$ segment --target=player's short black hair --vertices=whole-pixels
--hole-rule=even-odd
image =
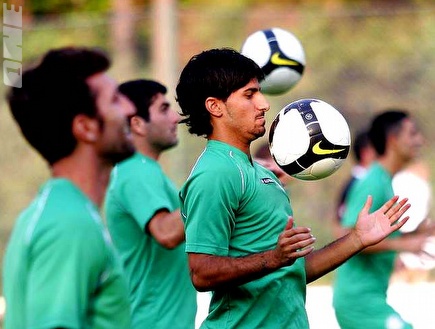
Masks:
[[[149,108],[153,102],[154,99],[157,94],[166,94],[167,88],[163,85],[157,81],[141,79],[138,79],[125,82],[121,84],[118,89],[123,94],[135,105],[136,111],[135,115],[142,117],[145,121],[149,122]]]
[[[360,130],[356,135],[353,145],[353,152],[354,156],[358,163],[359,161],[360,163],[362,156],[362,151],[367,147],[371,145],[371,142],[369,137],[368,130]]]
[[[25,71],[22,77],[22,87],[9,89],[6,97],[13,116],[29,144],[36,149],[50,165],[71,154],[75,148],[77,142],[72,132],[72,123],[75,116],[79,114],[85,114],[91,117],[97,117],[97,111],[94,96],[85,79],[95,74],[106,71],[110,65],[110,61],[107,55],[100,49],[80,47],[66,47],[48,51],[38,65]]]
[[[259,81],[264,80],[264,74],[261,68],[252,60],[246,57],[235,50],[230,48],[222,48],[218,49],[212,49],[204,51],[192,57],[182,71],[176,89],[177,101],[181,108],[181,115],[185,117],[181,122],[186,124],[190,133],[200,136],[209,136],[212,132],[213,127],[210,122],[210,115],[205,106],[205,102],[208,97],[214,97],[226,101],[230,94],[248,84],[251,80],[255,78]]]
[[[378,155],[382,155],[385,153],[387,140],[388,136],[395,135],[399,133],[401,129],[403,120],[409,117],[409,115],[406,111],[398,109],[388,109],[374,117],[368,132],[369,138],[375,150]]]

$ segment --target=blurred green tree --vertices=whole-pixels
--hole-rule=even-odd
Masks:
[[[28,0],[25,4],[27,8],[27,12],[31,12],[35,16],[47,15],[52,14],[67,13],[73,11],[104,11],[109,9],[110,5],[110,0],[46,0],[42,1],[38,0]]]

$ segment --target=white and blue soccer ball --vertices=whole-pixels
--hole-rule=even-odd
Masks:
[[[260,66],[265,74],[265,80],[261,81],[262,93],[275,95],[282,94],[288,91],[296,85],[302,77],[306,65],[304,48],[298,38],[289,31],[277,27],[273,28],[257,31],[247,37],[241,48],[241,53],[250,58]]]
[[[350,130],[347,121],[339,111],[329,104],[323,101],[315,99],[302,99],[289,104],[280,111],[272,122],[269,133],[269,143],[271,155],[280,168],[293,177],[303,180],[318,180],[329,176],[338,170],[343,164],[349,153],[351,142]]]

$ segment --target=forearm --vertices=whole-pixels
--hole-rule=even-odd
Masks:
[[[171,212],[163,211],[157,212],[154,216],[150,221],[148,225],[148,229],[152,236],[165,248],[172,249],[176,247],[185,240],[184,225],[181,219],[180,211],[178,210]]]
[[[195,287],[199,291],[204,291],[215,290],[223,287],[227,288],[230,286],[237,286],[262,277],[274,271],[282,266],[277,260],[273,253],[276,252],[272,250],[243,257],[223,257],[203,254],[189,253],[189,263],[192,281]]]
[[[192,281],[197,290],[201,291],[214,290],[224,287],[240,285],[262,277],[284,266],[290,266],[298,259],[305,256],[313,251],[313,246],[315,239],[310,232],[310,229],[305,227],[294,227],[294,219],[290,216],[283,232],[279,235],[277,244],[275,249],[253,254],[243,257],[224,257],[198,253],[189,253],[189,264],[191,273]]]
[[[355,234],[347,233],[347,234],[328,245],[307,255],[305,258],[306,279],[308,283],[312,282],[329,272],[335,269],[342,264],[348,259],[362,250],[363,246]]]

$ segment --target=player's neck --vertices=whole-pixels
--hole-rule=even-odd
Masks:
[[[59,178],[64,178],[69,180],[74,184],[99,207],[101,207],[109,180],[112,165],[97,158],[91,158],[85,159],[73,155],[62,159],[51,166],[51,171],[52,177]]]
[[[378,161],[392,176],[405,167],[407,163],[401,160],[396,156],[392,154],[386,154],[388,155],[381,156],[378,160]]]
[[[145,145],[140,146],[142,147],[136,147],[136,150],[140,153],[156,161],[159,159],[161,152],[154,149]]]
[[[158,150],[148,143],[148,141],[142,136],[141,136],[134,138],[134,140],[135,150],[143,155],[158,161],[159,158],[162,151]]]
[[[232,138],[228,138],[225,134],[221,135],[217,133],[213,132],[208,138],[208,140],[214,140],[222,142],[232,146],[240,150],[246,154],[251,159],[250,144],[251,143],[247,143],[238,139]]]

